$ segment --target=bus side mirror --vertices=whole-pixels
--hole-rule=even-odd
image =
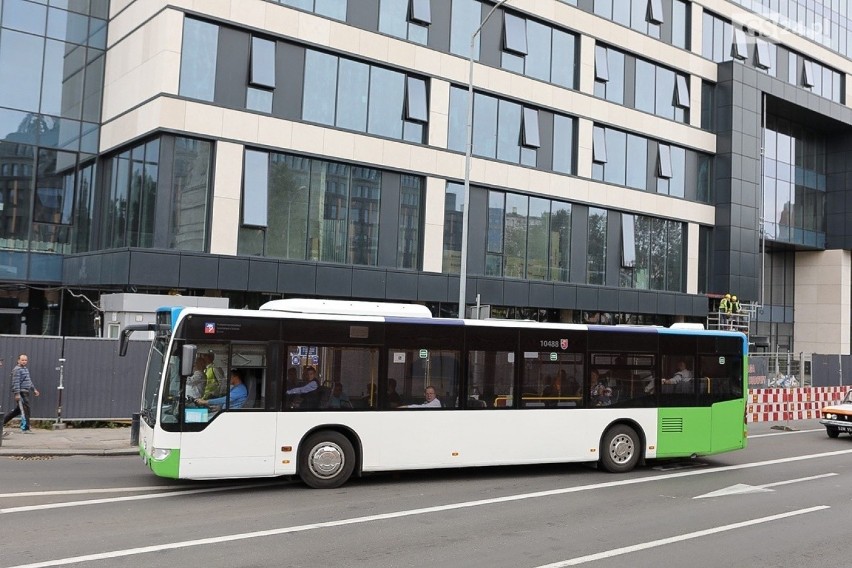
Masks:
[[[181,359],[181,376],[187,376],[192,375],[197,355],[197,345],[186,344],[182,346]]]

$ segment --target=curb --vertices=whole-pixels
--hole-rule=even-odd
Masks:
[[[68,456],[83,455],[92,456],[135,456],[139,454],[138,448],[116,449],[41,449],[24,448],[20,449],[0,449],[0,457],[35,457]]]

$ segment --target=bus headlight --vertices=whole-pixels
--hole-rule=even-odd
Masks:
[[[837,415],[832,413],[825,414],[827,419],[832,420],[837,419]]]
[[[171,453],[171,449],[159,448],[154,448],[151,455],[153,460],[161,461],[167,459]]]

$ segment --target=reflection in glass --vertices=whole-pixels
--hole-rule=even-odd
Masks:
[[[214,97],[219,28],[215,25],[190,18],[184,18],[183,45],[181,55],[181,70],[179,94],[183,96],[208,101],[212,101]]]
[[[302,112],[302,118],[307,121],[330,125],[335,124],[335,103],[337,91],[337,66],[338,58],[328,54],[312,50],[305,50],[305,70]]]
[[[607,211],[599,208],[589,208],[588,213],[587,269],[586,282],[588,284],[604,285],[606,282],[606,263]]]
[[[405,74],[374,66],[371,70],[370,83],[370,92],[368,122],[368,133],[395,138],[401,138],[403,126],[403,110],[405,87]]]
[[[367,106],[369,86],[370,65],[346,59],[340,59],[339,68],[339,87],[337,97],[337,126],[363,132],[367,131]]]
[[[45,38],[4,29],[0,35],[0,85],[4,86],[0,91],[0,106],[21,110],[39,112],[42,72]],[[14,88],[7,87],[14,84]]]
[[[212,143],[206,141],[179,137],[175,139],[174,170],[172,185],[174,201],[170,223],[170,248],[181,250],[205,251],[207,241],[207,224],[211,179]]]

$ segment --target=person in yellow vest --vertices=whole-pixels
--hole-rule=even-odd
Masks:
[[[730,308],[732,327],[734,327],[734,324],[739,324],[740,322],[741,306],[738,300],[736,295],[732,295],[730,302]]]
[[[732,300],[731,294],[726,293],[720,301],[718,310],[719,312],[719,319],[721,327],[727,327],[729,324],[730,315],[732,312],[731,298]]]

